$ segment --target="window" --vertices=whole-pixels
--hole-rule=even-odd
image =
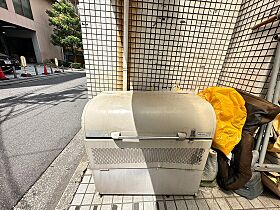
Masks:
[[[16,13],[20,15],[24,16],[28,18],[33,19],[33,17],[30,4],[29,0],[13,0],[14,8]]]
[[[6,0],[0,0],[0,7],[7,9],[7,7]]]

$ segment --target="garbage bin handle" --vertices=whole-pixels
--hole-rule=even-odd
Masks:
[[[121,132],[112,132],[111,134],[111,138],[115,139],[113,140],[118,140],[135,139],[143,140],[154,139],[174,139],[182,141],[187,139],[187,133],[182,132],[178,132],[176,137],[168,136],[159,137],[157,136],[123,136],[122,137]]]

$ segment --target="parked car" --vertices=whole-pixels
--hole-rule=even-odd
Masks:
[[[16,59],[7,55],[0,53],[0,66],[5,73],[11,73],[13,68],[13,65],[17,71],[19,69],[21,68],[20,65],[19,61]]]

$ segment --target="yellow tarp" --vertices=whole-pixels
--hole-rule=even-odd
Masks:
[[[247,114],[245,106],[245,102],[243,98],[236,90],[232,88],[218,87],[210,87],[197,94],[212,104],[216,114],[216,119],[217,121],[215,137],[214,137],[212,145],[213,147],[222,151],[225,155],[229,155],[229,154],[233,149],[241,140],[242,129],[245,123]]]
[[[280,152],[280,115],[279,113],[275,119],[274,118],[273,124],[273,128],[277,134],[278,136],[278,137],[274,143],[270,143],[268,146],[268,149],[267,150],[271,152]]]

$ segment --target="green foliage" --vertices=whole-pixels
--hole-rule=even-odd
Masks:
[[[65,49],[68,49],[72,51],[75,57],[75,55],[76,50],[82,47],[82,38],[80,21],[79,17],[76,12],[75,8],[73,4],[65,0],[60,1],[53,4],[51,10],[47,10],[46,13],[48,14],[49,18],[49,23],[53,28],[53,33],[51,36],[51,41],[54,45],[62,47]]]
[[[81,69],[82,68],[82,64],[80,63],[73,63],[72,62],[71,67],[77,69]]]

